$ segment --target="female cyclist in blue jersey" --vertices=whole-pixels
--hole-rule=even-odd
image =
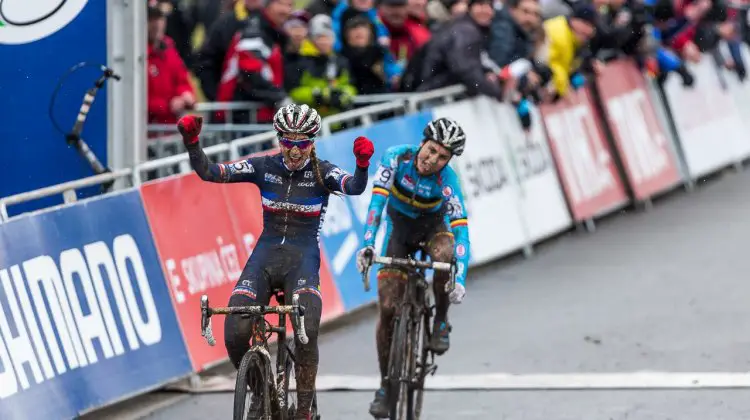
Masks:
[[[455,288],[449,295],[444,291],[449,273],[435,271],[433,279],[433,287],[436,303],[432,340],[428,345],[434,353],[441,354],[448,350],[450,328],[447,318],[449,303],[460,304],[465,294],[465,280],[469,259],[469,243],[468,222],[458,177],[448,164],[451,158],[462,154],[465,146],[466,134],[456,122],[446,118],[438,118],[424,127],[422,144],[394,146],[385,151],[374,179],[373,193],[368,213],[364,236],[364,248],[358,253],[357,266],[362,273],[366,263],[365,250],[373,251],[382,212],[386,207],[387,223],[384,255],[391,257],[407,258],[417,251],[419,242],[425,241],[432,261],[451,262],[456,255],[457,271]],[[399,302],[405,291],[406,273],[397,267],[383,266],[378,272],[379,318],[376,329],[377,350],[381,375],[381,387],[376,393],[369,412],[376,418],[388,418],[389,401],[384,380],[388,370],[388,359],[391,343],[393,319]]]
[[[314,394],[319,356],[317,339],[322,307],[319,276],[320,260],[319,235],[330,194],[360,195],[365,189],[368,179],[369,160],[374,152],[373,142],[362,136],[354,141],[353,152],[356,159],[356,169],[353,175],[326,161],[317,159],[314,142],[320,130],[321,119],[316,110],[305,105],[292,104],[278,109],[273,121],[280,145],[280,153],[250,158],[231,164],[210,163],[197,141],[203,120],[196,116],[184,116],[177,124],[189,153],[191,165],[202,180],[221,183],[236,182],[249,182],[257,185],[261,194],[263,213],[263,231],[230,297],[229,306],[243,306],[253,304],[268,305],[272,289],[281,288],[287,297],[299,293],[301,304],[306,307],[305,328],[310,341],[306,345],[295,342],[298,407],[295,419],[308,419]],[[225,319],[225,345],[231,360],[237,369],[244,354],[248,349],[251,332],[251,320],[228,315]]]

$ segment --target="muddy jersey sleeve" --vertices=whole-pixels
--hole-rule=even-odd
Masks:
[[[228,183],[245,182],[256,183],[262,179],[262,175],[263,161],[266,157],[253,157],[233,163],[223,164],[212,163],[204,153],[200,146],[196,145],[188,148],[191,166],[202,180],[211,182],[222,183]]]
[[[444,185],[442,193],[446,210],[445,215],[455,239],[455,246],[454,251],[457,261],[458,266],[456,282],[465,285],[466,276],[470,258],[470,244],[469,237],[468,218],[458,177],[454,171],[448,166],[444,178]]]

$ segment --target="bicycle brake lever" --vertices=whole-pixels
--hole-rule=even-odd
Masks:
[[[370,292],[370,281],[369,277],[370,271],[372,264],[374,253],[371,249],[366,249],[364,252],[364,256],[366,259],[366,265],[362,273],[364,286],[366,292]]]
[[[201,300],[201,334],[207,341],[210,346],[214,346],[216,342],[213,336],[210,315],[210,311],[208,299],[208,295],[202,295]]]
[[[457,271],[457,261],[455,257],[454,257],[451,263],[450,275],[449,280],[445,285],[445,292],[450,294],[455,288],[456,277]]]
[[[294,294],[292,299],[293,305],[296,309],[298,313],[298,324],[296,329],[298,338],[302,344],[307,344],[309,340],[306,333],[305,329],[304,314],[305,309],[303,305],[299,305],[299,294]]]
[[[366,292],[370,292],[370,282],[369,277],[371,266],[372,265],[368,265],[364,270],[363,277],[364,288]]]

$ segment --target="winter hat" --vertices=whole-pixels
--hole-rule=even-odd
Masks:
[[[589,3],[578,2],[573,4],[572,9],[571,18],[575,18],[580,19],[592,25],[596,26],[598,21],[599,16],[597,11],[593,5]]]
[[[309,27],[309,33],[311,38],[326,35],[332,37],[336,37],[332,27],[332,21],[330,16],[323,14],[319,14],[314,17],[310,20]]]
[[[284,27],[286,29],[293,27],[302,26],[307,27],[310,20],[309,14],[304,10],[298,10],[293,12],[287,21],[285,22]]]

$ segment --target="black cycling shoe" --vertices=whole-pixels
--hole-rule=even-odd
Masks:
[[[375,392],[375,397],[370,406],[369,412],[373,417],[378,418],[388,418],[390,405],[387,393],[384,387],[382,387]]]
[[[444,354],[449,349],[450,345],[449,335],[451,330],[451,326],[446,322],[441,322],[435,321],[433,328],[433,334],[431,338],[430,344],[430,348],[435,354],[440,355]]]

